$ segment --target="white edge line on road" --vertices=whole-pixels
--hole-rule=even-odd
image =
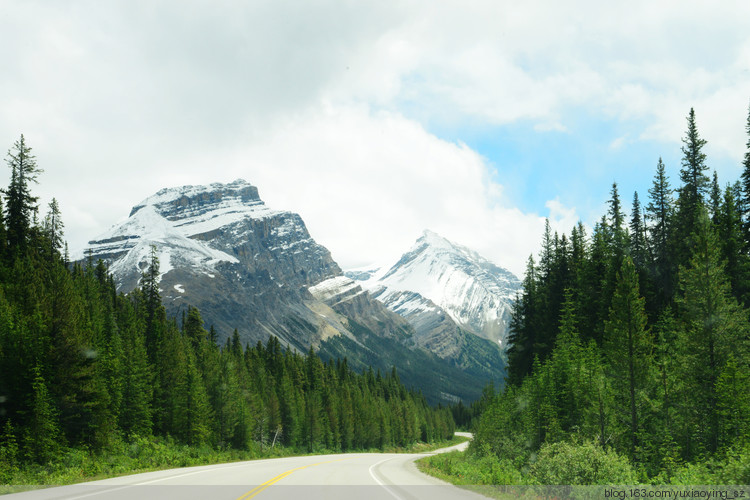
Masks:
[[[171,475],[147,481],[131,484],[121,485],[118,487],[102,489],[98,491],[76,496],[67,497],[67,500],[76,500],[89,497],[117,491],[125,489],[154,483],[167,480],[216,470],[226,468],[226,469],[247,466],[247,460],[239,464],[221,464],[217,466],[181,474]]]
[[[378,479],[374,472],[374,468],[381,464],[385,462],[393,459],[398,457],[389,457],[378,462],[374,464],[369,467],[368,471],[371,477],[382,487],[397,500],[404,500],[395,493],[383,482]]]

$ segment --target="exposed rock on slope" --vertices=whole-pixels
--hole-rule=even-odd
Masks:
[[[443,324],[446,329],[456,325],[465,330],[505,346],[513,299],[520,287],[520,280],[510,272],[494,264],[468,248],[455,244],[430,231],[425,231],[412,248],[393,265],[381,268],[353,270],[345,274],[360,281],[361,285],[390,309],[408,319],[420,336],[428,332],[433,332],[437,324]]]
[[[330,252],[312,239],[299,215],[290,212],[270,209],[259,197],[257,188],[241,180],[232,183],[164,189],[135,206],[128,219],[88,244],[93,258],[107,261],[120,289],[127,292],[134,288],[148,265],[152,245],[156,247],[160,263],[162,296],[169,313],[175,313],[188,304],[199,307],[207,324],[215,326],[220,335],[227,336],[237,327],[244,342],[265,341],[271,333],[285,342],[302,350],[318,344],[323,336],[349,333],[334,313],[324,314],[330,309],[311,295],[306,288],[342,273],[331,257]]]
[[[470,350],[458,352],[447,362],[422,349],[414,329],[406,319],[391,311],[365,291],[358,282],[344,276],[328,250],[312,239],[299,215],[290,212],[270,209],[259,197],[257,188],[240,179],[232,183],[164,189],[135,206],[129,218],[90,242],[87,252],[94,261],[100,258],[108,263],[120,290],[128,292],[137,286],[142,273],[147,269],[154,245],[161,265],[160,289],[167,313],[177,315],[189,305],[198,307],[206,324],[215,326],[221,343],[237,328],[243,343],[253,344],[275,334],[284,344],[306,351],[311,345],[328,357],[348,357],[351,366],[358,369],[372,367],[387,371],[395,365],[405,383],[419,387],[431,401],[471,400],[479,396],[483,385],[490,379],[499,380],[495,375],[464,368],[461,361],[473,356]],[[420,326],[422,338],[429,339],[433,333],[428,320]],[[487,364],[497,365],[497,361],[485,360]]]

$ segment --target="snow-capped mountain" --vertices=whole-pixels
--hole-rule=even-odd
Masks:
[[[314,347],[326,358],[347,358],[354,369],[363,369],[370,366],[387,371],[395,365],[405,383],[417,386],[433,401],[454,402],[459,396],[467,401],[477,398],[488,381],[502,382],[503,360],[495,353],[473,347],[477,343],[444,334],[455,329],[452,320],[420,323],[420,336],[409,322],[372,297],[357,281],[345,276],[328,251],[310,236],[300,216],[292,212],[271,209],[260,199],[257,188],[242,180],[229,183],[164,189],[133,207],[128,218],[93,240],[76,258],[80,260],[105,260],[121,292],[129,292],[137,286],[155,248],[160,264],[160,290],[167,314],[178,317],[190,305],[199,309],[206,325],[214,327],[221,343],[237,329],[243,344],[254,344],[274,334],[284,344],[301,351]]]
[[[162,297],[168,312],[175,313],[190,304],[199,308],[207,324],[215,326],[222,336],[229,336],[236,327],[245,341],[266,340],[269,334],[277,335],[284,342],[300,348],[306,348],[319,342],[326,323],[319,310],[322,306],[307,292],[307,288],[342,273],[327,249],[312,239],[299,215],[286,211],[271,209],[260,199],[257,188],[242,180],[227,184],[212,184],[208,186],[186,186],[164,189],[133,207],[128,218],[90,242],[82,258],[105,259],[120,291],[128,292],[136,287],[151,258],[152,247],[156,248],[160,266]],[[308,326],[304,335],[293,326],[298,322]],[[344,329],[337,329],[336,333],[349,333]]]
[[[477,335],[496,342],[505,348],[512,303],[521,284],[518,278],[510,272],[492,263],[474,251],[460,245],[453,243],[431,231],[425,231],[412,248],[391,266],[365,268],[346,272],[347,276],[359,280],[363,287],[390,309],[407,319],[415,328],[418,334],[422,334],[422,323],[429,325],[428,329],[434,331],[434,323],[445,322],[445,315],[456,325]]]

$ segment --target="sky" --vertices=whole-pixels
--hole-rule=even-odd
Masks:
[[[314,239],[327,247],[343,269],[387,261],[406,251],[426,228],[471,248],[521,276],[529,254],[537,254],[546,217],[557,232],[568,233],[579,220],[591,227],[604,213],[613,181],[628,209],[636,190],[644,202],[660,156],[664,159],[672,186],[678,185],[682,142],[689,110],[694,107],[710,170],[717,170],[721,185],[738,180],[748,137],[746,127],[750,97],[750,2],[680,0],[615,2],[526,0],[410,1],[283,1],[0,0],[0,150],[8,150],[22,133],[44,171],[35,187],[42,217],[52,196],[59,201],[70,249],[79,249],[129,214],[131,207],[162,188],[244,179],[256,186],[267,205],[300,213]],[[0,185],[6,186],[11,172],[0,168]]]

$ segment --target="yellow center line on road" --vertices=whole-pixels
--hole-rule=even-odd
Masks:
[[[275,477],[265,482],[239,497],[237,500],[250,500],[269,487],[279,481],[290,475],[296,471],[315,466],[325,464],[337,462],[351,459],[352,457],[335,460],[319,462],[295,468],[282,473]]]

